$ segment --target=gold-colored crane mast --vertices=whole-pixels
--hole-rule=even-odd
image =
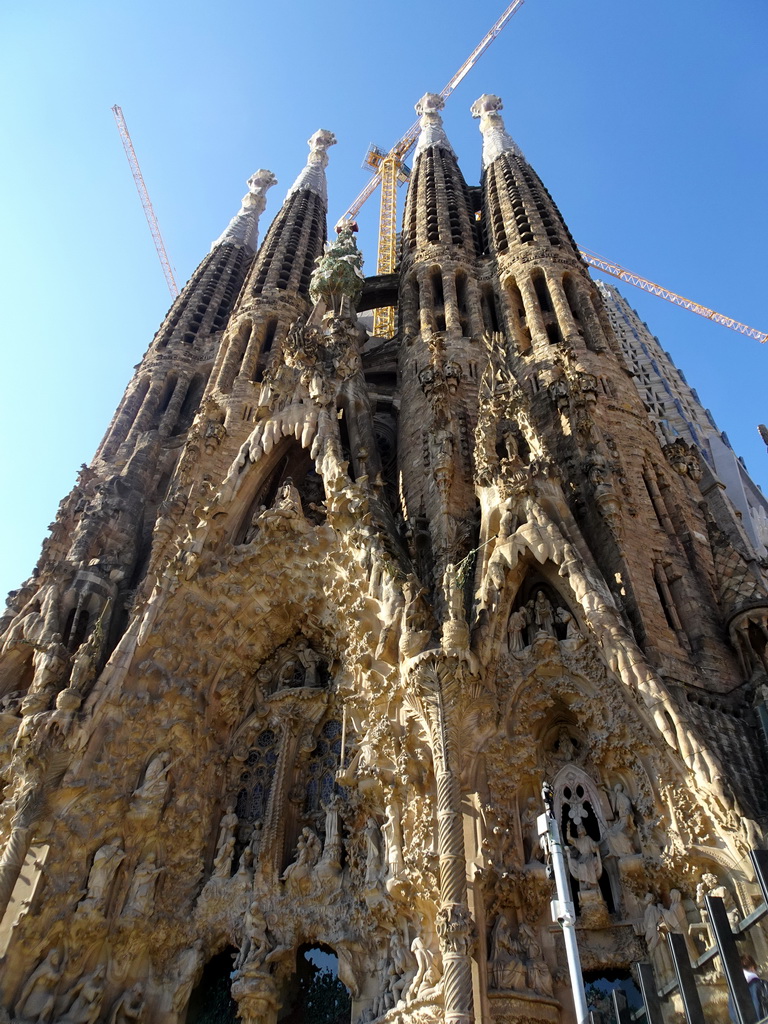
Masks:
[[[721,325],[764,343],[768,340],[768,333],[759,331],[696,302],[686,298],[621,266],[613,261],[608,260],[587,249],[579,247],[580,254],[587,264],[630,284],[682,307]]]
[[[342,217],[340,222],[354,219],[364,203],[373,193],[380,181],[382,185],[380,212],[377,274],[393,273],[396,263],[397,212],[397,183],[407,181],[409,174],[404,162],[406,157],[417,141],[421,125],[417,120],[386,154],[376,146],[371,146],[365,160],[365,165],[370,166],[376,172]],[[444,100],[451,94],[502,30],[511,17],[520,9],[525,0],[513,0],[439,94]],[[374,335],[388,337],[394,333],[395,323],[395,311],[392,307],[377,309],[374,314]]]
[[[116,104],[112,109],[140,199],[171,296],[175,300],[179,292],[156,218],[121,108]]]

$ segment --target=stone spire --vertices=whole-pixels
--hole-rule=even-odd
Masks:
[[[488,168],[502,153],[511,153],[519,157],[524,158],[522,152],[505,128],[503,119],[499,112],[504,107],[500,97],[490,94],[483,94],[471,107],[472,117],[480,119],[480,130],[483,136],[483,169]]]
[[[430,147],[439,146],[453,154],[453,150],[448,140],[443,127],[442,117],[438,112],[444,108],[444,100],[439,94],[427,93],[414,106],[421,119],[421,130],[414,156],[414,160],[423,152]]]
[[[294,193],[301,191],[310,191],[320,196],[327,209],[327,189],[325,172],[328,162],[327,148],[337,143],[336,136],[331,132],[320,128],[308,141],[310,151],[307,163],[286,195],[286,203]]]
[[[277,179],[271,171],[264,169],[259,169],[247,180],[248,192],[243,198],[240,209],[232,219],[223,233],[212,243],[211,250],[224,243],[230,243],[244,247],[254,254],[257,249],[259,219],[266,206],[266,192],[277,183]]]

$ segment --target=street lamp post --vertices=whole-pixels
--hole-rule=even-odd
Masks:
[[[575,929],[575,912],[573,902],[570,898],[570,889],[565,857],[559,826],[554,814],[552,787],[548,783],[544,783],[541,794],[546,811],[537,818],[537,827],[542,847],[548,858],[556,884],[557,898],[551,901],[552,920],[562,927],[576,1015],[577,1024],[587,1024],[589,1013],[587,1006]]]

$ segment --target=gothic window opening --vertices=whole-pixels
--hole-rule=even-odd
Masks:
[[[176,436],[188,429],[197,411],[204,388],[204,381],[202,377],[196,375],[190,383],[188,387],[180,408],[177,419],[172,431],[172,436]]]
[[[264,334],[255,368],[251,379],[256,383],[261,383],[274,342],[278,324],[277,318],[268,320],[264,330]]]
[[[540,272],[532,277],[532,281],[539,305],[542,313],[551,313],[553,310],[551,299],[545,278]]]
[[[234,947],[229,948],[211,958],[205,966],[200,981],[191,994],[186,1014],[186,1024],[235,1024],[238,1020],[237,1005],[232,997],[230,987],[233,958],[238,954]]]
[[[582,911],[580,894],[598,887],[609,913],[614,913],[616,908],[608,874],[603,870],[598,847],[602,838],[600,824],[585,786],[577,782],[564,785],[562,789],[561,832],[566,848],[570,847],[573,852],[566,850],[569,861],[571,890],[577,915]]]
[[[62,638],[63,642],[71,652],[76,650],[84,641],[88,633],[91,616],[85,608],[79,607],[74,607],[69,613],[65,625],[64,632]]]
[[[481,296],[484,325],[486,331],[497,332],[501,329],[495,295],[491,285],[485,284],[482,288]]]
[[[259,734],[254,745],[249,752],[243,765],[240,777],[236,805],[236,813],[241,822],[252,825],[263,820],[267,805],[278,755],[278,735],[273,729],[265,729]]]
[[[299,947],[296,959],[296,970],[289,984],[288,990],[278,1017],[280,1024],[349,1024],[351,1013],[351,999],[348,991],[338,976],[338,957],[330,947],[323,945],[312,945],[306,944]]]
[[[320,730],[316,746],[308,758],[305,777],[306,781],[305,814],[307,818],[322,821],[323,808],[334,791],[336,771],[341,767],[341,754],[342,723],[337,719],[330,719],[324,723]]]
[[[466,337],[469,336],[469,323],[467,303],[467,280],[466,275],[460,271],[456,275],[455,279],[458,310],[462,335]]]
[[[170,403],[172,397],[177,384],[177,376],[171,373],[167,378],[161,397],[156,409],[156,414],[158,418],[164,413]]]

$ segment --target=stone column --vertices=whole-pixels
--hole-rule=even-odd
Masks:
[[[580,338],[577,326],[570,309],[562,284],[560,276],[548,269],[545,273],[545,278],[550,294],[557,319],[563,336],[566,341],[571,341]]]
[[[474,1020],[471,954],[473,924],[467,901],[466,865],[455,728],[449,721],[451,700],[446,701],[446,687],[449,692],[456,686],[455,676],[450,676],[447,685],[429,695],[435,711],[433,731],[436,783],[441,906],[438,915],[437,926],[443,962],[444,1020],[449,1024],[470,1024]]]
[[[173,394],[167,408],[161,418],[159,426],[159,433],[161,437],[166,437],[171,434],[176,424],[181,407],[189,389],[190,381],[190,376],[188,373],[180,374],[175,386]]]
[[[521,275],[517,282],[520,291],[533,344],[548,345],[548,338],[535,290],[532,283],[527,275]]]

